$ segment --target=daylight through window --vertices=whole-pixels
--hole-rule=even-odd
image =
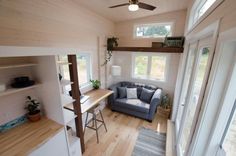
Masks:
[[[146,79],[160,81],[165,81],[166,77],[167,63],[167,55],[159,55],[155,54],[151,55],[146,55],[134,54],[133,59],[133,74],[132,72],[133,78]]]
[[[136,25],[135,27],[135,31],[134,29],[135,34],[134,34],[136,38],[155,38],[160,37],[171,36],[172,34],[172,24],[170,23],[165,24],[161,23],[156,23],[158,24],[152,24]]]
[[[78,54],[77,56],[76,54],[77,60],[77,65],[79,81],[80,87],[85,85],[89,83],[91,78],[91,66],[90,55],[88,54]],[[69,67],[67,66],[61,66],[60,69],[64,79],[68,79],[69,81],[70,77],[69,72]],[[62,61],[67,61],[67,57],[65,54],[64,56],[60,56],[59,60],[60,59]]]

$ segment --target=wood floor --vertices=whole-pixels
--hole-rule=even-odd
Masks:
[[[105,120],[107,126],[108,132],[106,132],[104,127],[99,128],[99,137],[100,141],[97,145],[96,134],[94,130],[86,129],[85,136],[85,152],[82,156],[131,156],[138,134],[138,130],[140,127],[144,127],[166,133],[167,125],[167,119],[158,115],[155,116],[155,118],[152,123],[149,122],[144,120],[116,112],[112,112],[109,108],[105,108],[103,111],[104,120]]]

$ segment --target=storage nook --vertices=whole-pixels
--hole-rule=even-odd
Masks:
[[[77,101],[67,94],[64,88],[69,85],[76,85],[69,79],[59,79],[59,68],[62,66],[71,66],[73,63],[58,61],[58,57],[55,55],[50,55],[46,56],[30,56],[8,57],[0,57],[0,83],[2,87],[0,94],[0,112],[1,116],[0,123],[1,127],[0,138],[0,143],[1,147],[0,151],[1,155],[12,155],[17,154],[35,156],[41,155],[76,156],[82,155],[81,152],[81,148],[80,139],[76,131],[76,124],[75,120],[78,116],[73,112],[63,108],[65,106],[74,102]],[[26,117],[27,111],[24,109],[26,105],[25,103],[27,95],[38,100],[40,104],[41,116],[41,120],[36,122],[24,121]],[[32,84],[24,87],[12,87],[16,77],[28,77]],[[24,122],[18,126],[19,121]],[[17,126],[14,127],[15,123]]]

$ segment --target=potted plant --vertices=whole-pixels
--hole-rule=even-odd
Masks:
[[[112,52],[113,48],[118,46],[118,41],[117,43],[118,38],[114,37],[110,37],[112,38],[108,38],[107,41],[107,53],[104,64],[102,65],[105,65],[110,61],[112,56]]]
[[[166,94],[162,96],[162,99],[160,107],[158,110],[159,114],[165,117],[170,117],[171,110],[171,106],[170,99],[168,94]]]
[[[98,80],[90,80],[90,82],[91,82],[94,89],[99,89],[100,85],[101,87],[101,82]]]
[[[41,117],[40,113],[40,109],[38,108],[39,106],[39,102],[36,100],[31,98],[31,96],[27,96],[27,102],[26,100],[27,107],[26,105],[25,109],[28,110],[27,116],[30,121],[34,122],[39,121]]]

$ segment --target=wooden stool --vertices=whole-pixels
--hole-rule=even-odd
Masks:
[[[96,131],[97,141],[97,143],[99,143],[98,130],[103,124],[107,133],[107,130],[105,122],[101,111],[100,106],[96,106],[98,107],[95,107],[91,109],[87,112],[85,123],[85,126],[84,135],[85,133],[86,128],[88,128],[92,129]],[[92,114],[92,118],[88,121],[87,122],[89,113]],[[99,115],[100,113],[101,119],[102,120],[97,119],[97,115]],[[92,122],[92,124],[93,122],[92,127],[88,125]],[[98,122],[102,123],[98,126],[97,122]]]

